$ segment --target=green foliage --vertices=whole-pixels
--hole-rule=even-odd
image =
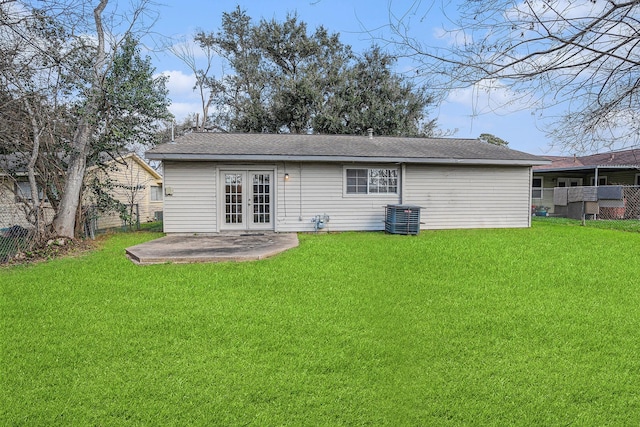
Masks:
[[[500,146],[506,146],[510,143],[494,135],[486,133],[482,133],[478,138],[479,139],[487,143],[488,143]]]
[[[395,61],[393,56],[385,53],[376,45],[367,52],[335,82],[334,93],[327,97],[326,104],[321,111],[314,119],[313,129],[318,133],[365,134],[370,127],[376,134],[398,136],[430,136],[435,126],[435,120],[424,122],[426,108],[434,102],[423,87],[416,87],[411,81],[393,72],[392,67]]]
[[[98,119],[102,130],[99,140],[92,147],[95,156],[106,153],[116,156],[134,142],[146,146],[155,145],[160,121],[171,118],[168,108],[169,102],[167,97],[168,91],[165,86],[167,76],[154,76],[155,69],[151,64],[151,57],[141,57],[139,42],[128,35],[124,40],[113,60],[108,72],[105,77],[103,92],[103,104],[99,111]]]
[[[55,233],[70,237],[75,235],[75,220],[80,209],[79,202],[87,164],[96,164],[100,153],[109,153],[113,158],[133,145],[150,145],[156,142],[158,122],[169,117],[165,77],[154,77],[150,59],[142,57],[135,36],[139,36],[137,20],[146,14],[147,1],[131,5],[131,15],[125,17],[114,11],[107,17],[105,11],[108,1],[102,0],[94,9],[88,4],[81,6],[64,1],[39,2],[38,6],[30,2],[1,2],[0,19],[5,32],[0,50],[0,119],[2,152],[14,154],[27,160],[29,180],[46,189],[56,215],[51,226]],[[126,33],[118,35],[115,27],[120,19],[129,23]],[[37,220],[39,233],[45,235],[44,221]],[[41,207],[33,206],[39,217],[45,218]]]
[[[224,90],[217,92],[217,112],[211,121],[218,127],[232,131],[251,132],[266,132],[363,134],[370,128],[380,135],[419,135],[430,134],[435,126],[435,121],[425,121],[426,108],[434,102],[424,88],[416,86],[391,70],[395,58],[374,47],[357,60],[352,53],[351,48],[341,42],[338,34],[331,34],[321,26],[310,32],[307,27],[295,14],[289,14],[284,22],[264,19],[254,25],[246,12],[237,7],[233,12],[223,14],[221,31],[214,33],[200,32],[195,39],[204,50],[215,47],[228,62],[233,71],[223,80]]]
[[[100,250],[86,256],[0,271],[1,352],[0,377],[0,424],[17,425],[565,425],[633,425],[640,417],[637,377],[640,347],[640,289],[633,285],[640,263],[636,256],[640,235],[536,221],[532,229],[422,231],[419,236],[399,236],[371,233],[300,235],[301,246],[269,260],[248,263],[136,266],[125,259],[122,249],[161,234],[116,234]]]

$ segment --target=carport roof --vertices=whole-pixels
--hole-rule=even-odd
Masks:
[[[538,173],[555,172],[587,172],[599,169],[640,169],[640,149],[628,149],[582,156],[546,156],[551,161],[550,165],[534,167],[534,172]]]
[[[159,145],[146,153],[147,158],[153,160],[178,160],[187,161],[210,160],[243,161],[326,161],[422,163],[532,166],[550,163],[547,159],[530,154],[491,144],[475,139],[438,138],[377,137],[338,135],[280,134],[239,134],[204,132],[206,133],[193,133],[177,138],[175,142]]]

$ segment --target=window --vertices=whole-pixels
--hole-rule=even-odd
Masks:
[[[32,197],[30,183],[27,181],[17,181],[15,191],[16,197],[16,201],[31,201]],[[44,196],[42,189],[39,185],[38,188],[38,194],[39,200],[42,200]]]
[[[571,187],[582,186],[582,178],[558,178],[557,187]]]
[[[635,184],[636,186],[640,186],[640,174],[636,174],[635,180]]]
[[[150,188],[151,201],[163,201],[162,186],[153,186],[153,184]]]
[[[346,194],[371,194],[380,193],[384,194],[391,193],[397,193],[398,189],[398,169],[346,169]]]
[[[541,177],[534,177],[532,180],[532,198],[537,199],[542,199],[543,197],[543,178]]]
[[[347,169],[347,194],[367,194],[368,169]]]
[[[599,176],[598,179],[598,186],[602,186],[607,185],[607,177],[605,176]],[[595,177],[591,177],[590,180],[590,184],[591,186],[595,186]]]

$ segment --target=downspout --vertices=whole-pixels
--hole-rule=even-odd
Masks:
[[[595,171],[595,175],[594,182],[597,192],[597,188],[599,185],[599,168],[596,164]],[[597,214],[594,214],[593,217],[594,220],[598,219],[597,218]],[[596,195],[596,200],[598,200],[598,199]]]
[[[528,227],[529,229],[532,225],[532,203],[533,203],[532,199],[532,195],[533,189],[532,190],[533,174],[533,168],[531,165],[529,168],[529,194],[527,210],[528,212],[527,219],[528,217]],[[544,186],[542,189],[542,196],[544,196]],[[555,211],[555,206],[554,208],[554,213]]]
[[[406,168],[406,164],[402,162],[401,166],[400,175],[401,173],[400,179],[399,200],[399,204],[404,204],[404,190],[405,182]]]
[[[302,166],[302,162],[300,162],[299,165],[299,221],[303,221],[303,216],[302,212],[303,212],[302,191],[302,171],[303,167]]]

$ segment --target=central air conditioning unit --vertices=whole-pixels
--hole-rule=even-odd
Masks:
[[[385,208],[385,232],[392,234],[417,235],[420,230],[420,207],[411,205],[387,205]]]

